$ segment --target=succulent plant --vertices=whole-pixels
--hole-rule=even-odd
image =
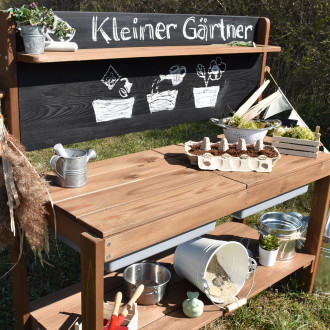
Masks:
[[[270,234],[263,236],[262,237],[259,242],[260,247],[264,249],[265,250],[271,251],[276,250],[279,248],[279,241],[277,237],[277,236]]]

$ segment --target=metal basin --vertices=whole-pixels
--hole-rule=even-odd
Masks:
[[[294,258],[296,255],[296,239],[292,239],[292,237],[301,232],[304,228],[301,221],[298,216],[298,215],[293,212],[288,214],[280,212],[270,212],[263,214],[260,218],[260,226],[259,231],[262,235],[266,235],[271,234],[277,236],[280,242],[279,251],[277,255],[277,260],[288,260]]]
[[[280,212],[270,212],[263,214],[260,218],[260,229],[267,233],[279,236],[286,236],[294,234],[301,231],[302,227],[302,223],[300,219],[292,214],[288,214]]]
[[[144,290],[141,296],[138,298],[137,303],[143,305],[152,305],[158,303],[162,298],[165,292],[166,286],[169,281],[171,277],[170,271],[165,267],[155,261],[143,261],[143,262],[130,265],[125,269],[123,273],[123,277],[125,282],[125,293],[128,298],[132,296],[136,289],[140,284],[144,284]]]

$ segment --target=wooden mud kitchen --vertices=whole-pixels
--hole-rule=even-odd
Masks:
[[[304,250],[289,261],[277,261],[271,269],[258,265],[249,299],[300,268],[300,279],[308,293],[312,291],[319,258],[329,201],[330,155],[320,152],[317,158],[282,155],[270,173],[203,171],[189,162],[182,143],[90,163],[87,167],[87,184],[79,188],[72,189],[51,185],[49,189],[55,206],[57,236],[81,253],[81,284],[74,285],[29,303],[28,298],[26,261],[23,254],[18,265],[12,270],[16,323],[17,329],[74,329],[76,322],[82,323],[83,329],[103,329],[103,305],[105,301],[113,301],[116,293],[123,285],[122,268],[137,261],[149,258],[157,259],[171,271],[172,276],[163,300],[156,305],[146,306],[138,305],[138,327],[145,329],[198,329],[224,314],[202,294],[198,297],[204,301],[204,313],[196,318],[185,317],[182,311],[182,303],[187,297],[187,291],[197,291],[196,287],[176,274],[173,267],[173,248],[183,242],[204,234],[210,238],[239,242],[243,238],[250,238],[250,248],[255,253],[260,233],[245,224],[233,221],[214,227],[215,220],[260,203],[314,182],[315,186]],[[268,45],[270,22],[267,18],[195,15],[70,12],[55,13],[77,31],[71,41],[77,43],[79,50],[72,52],[46,52],[40,55],[30,55],[22,51],[22,44],[8,15],[0,12],[0,87],[4,92],[1,106],[8,130],[29,150],[47,148],[59,143],[66,144],[111,136],[228,116],[229,108],[236,109],[263,83],[268,52],[280,52],[280,47]],[[238,297],[245,297],[251,286],[251,277],[239,293]],[[49,226],[54,229],[53,215],[49,206]],[[19,248],[12,247],[12,255],[18,254]],[[245,42],[243,46],[234,43]]]

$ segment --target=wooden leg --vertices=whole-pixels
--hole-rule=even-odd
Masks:
[[[247,223],[247,218],[243,218],[241,219],[233,217],[232,220],[233,222],[237,222],[245,224]]]
[[[26,261],[24,249],[24,244],[22,245],[23,252],[17,265],[13,268],[12,273],[13,294],[14,300],[15,315],[16,325],[16,329],[30,329],[30,316],[28,295],[28,291],[27,270]],[[17,262],[20,254],[20,244],[18,236],[13,246],[11,246],[11,263],[14,264]]]
[[[315,280],[317,267],[318,267],[320,257],[320,253],[324,232],[329,205],[330,195],[330,176],[328,176],[319,180],[315,182],[315,186],[314,190],[312,203],[311,210],[306,238],[305,249],[304,247],[305,252],[311,254],[315,255],[315,260],[312,266],[302,270],[300,280],[308,293],[312,292]]]
[[[101,238],[97,238],[87,233],[81,233],[81,288],[82,310],[82,323],[83,329],[94,330],[103,329],[103,311],[104,289],[104,280],[103,276],[104,272],[104,242]]]

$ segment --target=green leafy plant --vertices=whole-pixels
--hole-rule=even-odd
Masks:
[[[271,251],[276,250],[279,248],[279,241],[277,237],[277,236],[270,234],[263,236],[262,237],[259,242],[260,247],[264,249],[265,250]]]
[[[12,13],[12,19],[17,22],[18,26],[43,26],[47,29],[53,32],[59,39],[63,39],[68,33],[73,33],[74,29],[69,26],[62,20],[58,19],[51,9],[47,9],[47,8],[43,6],[39,6],[34,2],[28,5],[23,5],[18,8],[14,7],[6,10],[5,13]]]

